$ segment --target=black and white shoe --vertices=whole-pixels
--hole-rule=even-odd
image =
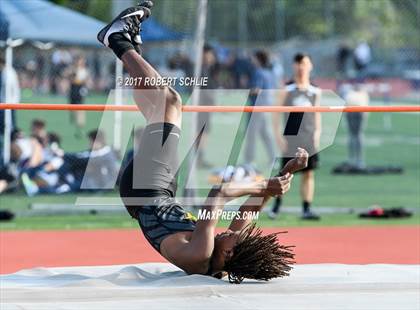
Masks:
[[[137,49],[142,42],[140,35],[140,31],[141,23],[148,18],[151,14],[150,9],[153,5],[152,1],[146,1],[134,7],[127,8],[123,11],[110,23],[102,29],[99,32],[97,36],[98,41],[102,43],[105,47],[110,47],[109,38],[113,33],[122,33],[128,40],[132,42],[133,46]]]
[[[278,215],[278,212],[273,212],[275,211],[270,210],[267,215],[268,215],[268,218],[272,220],[273,220],[277,219]]]
[[[312,220],[317,221],[321,219],[319,215],[316,214],[311,211],[305,211],[307,212],[303,212],[301,218],[303,220]]]

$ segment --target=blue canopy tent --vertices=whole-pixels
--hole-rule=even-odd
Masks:
[[[180,40],[186,36],[182,33],[174,31],[163,25],[158,23],[156,20],[151,17],[151,18],[146,21],[142,26],[142,30],[141,35],[143,42],[173,41]]]
[[[0,41],[4,41],[8,38],[9,30],[9,24],[8,20],[4,14],[0,11]]]
[[[1,0],[0,5],[0,10],[10,22],[10,37],[14,39],[21,39],[33,41],[54,42],[63,44],[90,45],[94,46],[99,44],[96,39],[96,34],[106,24],[93,18],[80,13],[44,0]],[[143,41],[171,41],[178,40],[183,38],[183,34],[172,30],[151,18],[143,26],[142,37]]]
[[[96,34],[105,24],[93,18],[71,10],[51,3],[43,0],[1,0],[0,7],[0,11],[8,18],[10,25],[9,34],[12,39],[21,39],[33,41],[41,41],[54,42],[66,44],[89,45],[97,45]]]

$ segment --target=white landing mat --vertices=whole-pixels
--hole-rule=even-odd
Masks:
[[[315,309],[330,310],[356,309],[365,310],[390,310],[420,310],[420,265],[387,265],[383,264],[367,265],[320,264],[314,265],[298,265],[293,269],[290,277],[276,279],[268,282],[246,281],[239,285],[231,284],[225,279],[221,280],[199,275],[187,275],[172,265],[163,263],[151,263],[147,264],[108,266],[53,268],[37,268],[0,276],[0,310],[32,309],[43,310],[96,309],[100,310],[163,309],[220,309],[233,310],[261,309],[310,310]]]

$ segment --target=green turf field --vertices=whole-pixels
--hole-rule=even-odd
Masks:
[[[99,229],[122,228],[137,228],[139,227],[136,221],[128,216],[118,215],[85,215],[81,216],[61,216],[39,217],[29,217],[19,218],[10,222],[0,222],[0,230],[29,230],[62,229],[66,230],[77,229]],[[420,224],[420,216],[418,213],[410,218],[402,219],[374,219],[359,219],[356,214],[333,214],[323,215],[321,221],[301,221],[298,216],[293,214],[282,214],[278,219],[274,220],[269,219],[265,213],[261,213],[258,219],[258,224],[262,227],[301,227],[324,226],[365,226],[388,225],[416,225]],[[224,220],[219,223],[219,227],[227,227],[231,222]]]
[[[337,176],[329,173],[333,167],[346,159],[346,131],[344,119],[342,120],[333,145],[321,152],[321,166],[316,172],[316,190],[315,205],[363,209],[375,204],[385,207],[402,206],[412,208],[420,208],[420,114],[391,114],[392,131],[384,131],[384,115],[380,113],[370,113],[366,132],[366,155],[367,163],[373,165],[391,164],[404,166],[405,172],[401,175],[371,176]],[[12,223],[0,224],[1,229],[50,228],[71,228],[130,227],[134,225],[128,217],[96,216],[74,216],[70,217],[26,218],[18,219]],[[236,131],[235,127],[240,121],[240,114],[218,114],[213,115],[212,130],[208,145],[206,158],[218,167],[226,164],[226,159],[229,154]],[[61,135],[63,148],[68,151],[84,150],[87,146],[87,138],[76,139],[74,135],[75,131],[70,123],[69,112],[17,111],[18,126],[27,131],[32,118],[41,118],[47,121],[48,129],[56,131]],[[37,196],[29,199],[23,192],[0,195],[0,207],[14,210],[27,208],[30,203],[74,203],[77,196],[73,194],[58,196]],[[315,225],[348,225],[385,223],[406,224],[419,223],[419,216],[406,220],[376,222],[356,219],[355,215],[335,215],[333,216],[324,216],[324,220]],[[285,215],[281,220],[275,221],[261,220],[262,225],[271,226],[290,226],[309,225],[298,221],[294,215]],[[300,205],[299,190],[299,176],[295,177],[293,186],[285,199],[285,205],[294,206]],[[66,98],[47,96],[26,96],[24,102],[65,103]],[[262,145],[258,144],[256,147],[257,153],[256,165],[266,173],[269,168]],[[88,112],[86,131],[96,128],[101,121],[102,113]],[[200,187],[207,187],[208,171],[199,171],[197,178]],[[87,100],[88,104],[106,102],[106,96],[92,95]],[[188,115],[185,120],[184,135],[188,135]],[[112,192],[108,196],[116,196]]]

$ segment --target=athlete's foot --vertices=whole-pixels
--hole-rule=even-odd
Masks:
[[[21,180],[24,188],[28,196],[31,197],[37,194],[39,190],[39,188],[36,184],[36,183],[32,181],[26,173],[23,173],[21,176]]]
[[[137,53],[141,55],[141,44],[143,43],[140,35],[141,27],[141,21],[139,25],[139,30],[137,33],[133,33],[133,35],[130,35],[134,47]],[[139,6],[142,7],[149,9],[149,13],[153,6],[153,2],[151,1],[145,1],[141,3],[140,2]],[[149,14],[143,21],[148,18],[151,14],[150,12]]]
[[[105,46],[111,48],[118,57],[121,58],[122,54],[128,50],[133,48],[140,54],[140,44],[142,44],[140,33],[141,23],[147,19],[151,14],[150,9],[154,4],[150,1],[146,1],[134,7],[127,8],[123,11],[110,23],[101,30],[99,32],[97,36],[98,41],[100,42]]]
[[[269,211],[268,216],[269,219],[274,220],[277,218],[278,214],[278,213],[271,211]]]
[[[305,213],[304,211],[301,217],[302,220],[319,220],[321,219],[319,215],[316,214],[311,211],[306,211]]]

